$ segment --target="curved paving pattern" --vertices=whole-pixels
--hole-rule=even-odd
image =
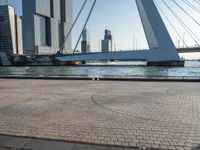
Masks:
[[[0,134],[49,139],[63,140],[67,141],[88,143],[108,145],[116,145],[128,147],[142,147],[164,149],[198,149],[200,142],[200,83],[182,83],[150,82],[107,82],[85,81],[63,81],[31,80],[0,80]]]
[[[186,124],[192,122],[198,126],[199,125],[200,117],[199,103],[200,99],[200,87],[195,89],[167,89],[166,93],[158,94],[153,95],[153,94],[148,92],[141,95],[137,95],[133,92],[134,93],[121,93],[123,94],[115,93],[102,93],[94,95],[92,99],[96,104],[103,108],[113,112],[113,113],[117,113],[129,119],[134,118],[142,119],[148,121],[157,122],[182,123]],[[190,115],[196,114],[194,117]],[[193,121],[196,120],[196,122]]]

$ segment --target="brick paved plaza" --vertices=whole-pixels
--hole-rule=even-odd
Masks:
[[[5,135],[11,135],[23,137],[30,137],[46,139],[51,139],[75,142],[95,144],[124,146],[136,148],[147,147],[145,148],[192,150],[190,149],[198,150],[200,145],[200,83],[166,82],[128,82],[94,81],[78,81],[56,80],[8,80],[0,79],[0,134]]]

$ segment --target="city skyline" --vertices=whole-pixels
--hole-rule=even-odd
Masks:
[[[91,34],[91,51],[100,51],[101,49],[100,42],[103,38],[104,34],[104,30],[107,29],[111,31],[113,35],[113,44],[115,44],[117,49],[119,50],[123,49],[127,50],[132,49],[141,49],[148,48],[146,40],[135,2],[134,0],[126,0],[126,2],[121,0],[113,0],[107,1],[105,0],[97,1],[96,6],[87,26],[87,28]],[[188,46],[194,46],[195,43],[172,15],[163,3],[160,1],[155,0],[167,15],[176,27],[180,35],[184,39]],[[73,33],[73,47],[76,42],[79,35],[92,2],[93,1],[89,0],[85,10],[84,10],[80,20],[78,21],[76,26],[72,33]],[[198,25],[194,22],[185,14],[174,5],[171,1],[167,1],[173,10],[177,10],[176,13],[184,19],[185,23],[190,25],[193,31],[198,35],[200,35],[200,29]],[[161,14],[165,23],[176,46],[180,47],[185,46],[183,43],[183,39],[180,39],[169,23],[163,15]],[[82,0],[73,0],[73,5],[74,17],[75,17],[83,2]],[[21,15],[21,7],[20,0],[10,0],[10,3],[15,7],[18,14]],[[176,0],[182,5],[187,8],[189,13],[193,15],[199,21],[199,14],[190,9],[186,6],[182,4],[180,0]]]

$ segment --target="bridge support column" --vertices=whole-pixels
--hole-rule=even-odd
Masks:
[[[136,2],[141,19],[142,23],[145,33],[148,43],[151,53],[150,52],[148,59],[147,57],[148,64],[157,65],[180,65],[184,62],[180,62],[180,58],[177,51],[175,46],[171,38],[163,21],[157,9],[153,0],[136,0]]]

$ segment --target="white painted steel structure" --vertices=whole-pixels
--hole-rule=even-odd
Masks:
[[[153,1],[154,0],[136,0],[136,2],[139,12],[143,26],[150,50],[133,51],[113,52],[105,53],[101,53],[79,54],[67,55],[65,56],[57,57],[57,59],[64,62],[67,61],[77,61],[98,60],[144,60],[150,62],[161,62],[180,61],[180,58],[174,44],[173,43],[171,38],[163,21]]]

